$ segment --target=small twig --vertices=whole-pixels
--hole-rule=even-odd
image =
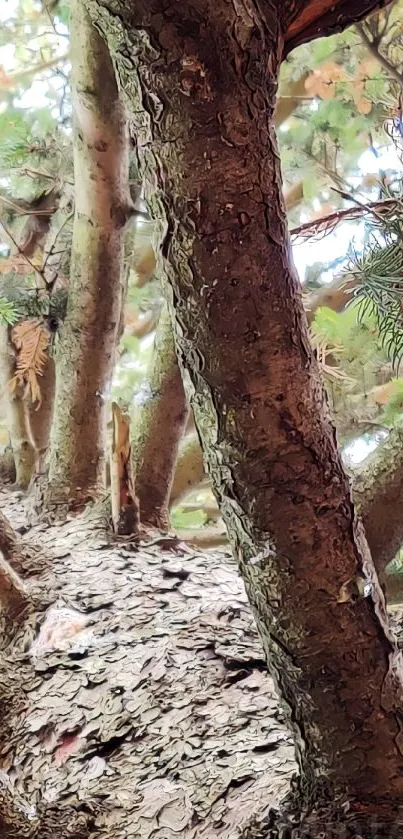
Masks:
[[[12,82],[16,84],[25,78],[55,67],[59,64],[68,60],[69,58],[69,52],[62,55],[46,61],[44,61],[23,70],[17,72],[8,76],[8,82]]]
[[[18,243],[14,237],[8,229],[2,220],[0,220],[0,225],[3,229],[6,235],[10,240],[14,246],[17,250],[18,254],[21,255],[26,262],[45,285],[45,288],[47,288],[47,283],[43,273],[31,260],[24,252],[20,247]]]
[[[55,247],[57,240],[61,233],[64,228],[70,220],[74,215],[74,210],[68,214],[57,231],[54,238],[53,242],[48,252],[44,261],[42,271],[45,272],[46,267],[49,260],[51,256],[55,255],[54,247]],[[64,251],[60,251],[57,253],[61,253]]]
[[[49,215],[56,211],[58,207],[52,207],[44,209],[32,210],[26,207],[22,207],[4,196],[0,195],[0,202],[5,204],[8,206],[21,216],[38,215]]]

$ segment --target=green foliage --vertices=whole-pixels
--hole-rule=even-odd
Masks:
[[[352,253],[347,272],[355,281],[355,298],[358,303],[358,315],[360,323],[369,316],[375,319],[385,349],[394,367],[398,370],[403,354],[403,261],[402,238],[403,206],[399,200],[396,207],[387,215],[375,217],[368,222],[368,233],[366,242],[362,253]]]
[[[12,302],[3,297],[0,296],[0,322],[7,325],[12,326],[19,320],[20,314],[17,306]]]
[[[197,529],[204,526],[207,522],[207,517],[203,510],[194,510],[190,512],[185,510],[181,506],[173,508],[171,515],[171,524],[176,530]]]
[[[325,381],[331,408],[338,428],[340,442],[365,431],[365,423],[377,421],[381,422],[381,408],[372,394],[384,380],[385,370],[387,378],[387,357],[378,330],[375,316],[368,312],[359,320],[359,305],[355,303],[340,313],[324,307],[317,310],[311,329],[312,339],[324,368]]]
[[[401,416],[403,412],[403,379],[394,379],[391,383],[393,386],[393,391],[381,415],[381,421],[384,425],[393,426]]]

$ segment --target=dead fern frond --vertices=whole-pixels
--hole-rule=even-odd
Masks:
[[[38,403],[37,408],[41,405],[42,397],[38,377],[43,375],[44,370],[48,355],[49,333],[41,320],[23,320],[11,329],[11,340],[17,352],[16,372],[9,384],[10,389],[14,391],[17,386],[25,386],[25,391],[32,403]]]

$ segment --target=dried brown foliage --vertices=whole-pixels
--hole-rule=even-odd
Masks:
[[[40,406],[42,400],[39,377],[43,375],[46,362],[49,343],[49,333],[42,321],[30,319],[20,322],[11,329],[11,340],[16,352],[16,372],[9,384],[11,390],[15,390],[17,386],[22,386],[32,402]]]

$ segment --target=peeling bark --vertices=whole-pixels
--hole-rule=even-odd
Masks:
[[[155,346],[148,383],[149,393],[140,406],[134,421],[133,444],[133,464],[137,493],[140,500],[141,519],[142,523],[164,528],[169,526],[169,514],[168,509],[178,452],[178,448],[186,426],[189,411],[188,404],[176,355],[171,319],[166,307],[161,314],[155,340]]]
[[[138,119],[138,153],[151,210],[162,222],[162,254],[168,274],[180,356],[194,385],[193,408],[213,483],[258,624],[270,668],[291,715],[304,795],[319,798],[324,787],[379,806],[387,800],[386,816],[399,806],[403,790],[403,760],[400,742],[402,667],[388,626],[383,597],[362,529],[356,518],[329,417],[321,378],[308,338],[300,290],[290,256],[273,119],[278,68],[283,52],[283,34],[290,5],[242,6],[208,0],[180,0],[168,9],[163,0],[137,0],[136,4],[87,2],[114,49],[121,82],[136,114],[143,108],[146,118]],[[324,23],[329,26],[338,10],[340,24],[352,17],[358,4],[333,3]],[[294,19],[311,4],[293,3]],[[299,42],[306,29],[297,26],[293,42]],[[376,3],[359,3],[361,11],[376,7]]]
[[[80,0],[76,0],[72,5],[71,42],[74,127],[74,161],[76,192],[69,293],[66,319],[61,330],[56,362],[56,383],[55,412],[51,438],[48,503],[73,503],[78,506],[99,493],[103,483],[105,451],[105,396],[112,376],[121,305],[121,274],[123,262],[123,238],[125,224],[133,210],[128,185],[128,133],[126,115],[120,102],[113,68],[106,44],[92,25]]]
[[[132,474],[130,437],[130,423],[128,415],[123,413],[116,403],[112,403],[112,425],[113,423],[110,469],[111,497],[112,520],[115,533],[125,535],[137,533],[139,524],[139,514],[138,501],[135,495],[134,481]]]

